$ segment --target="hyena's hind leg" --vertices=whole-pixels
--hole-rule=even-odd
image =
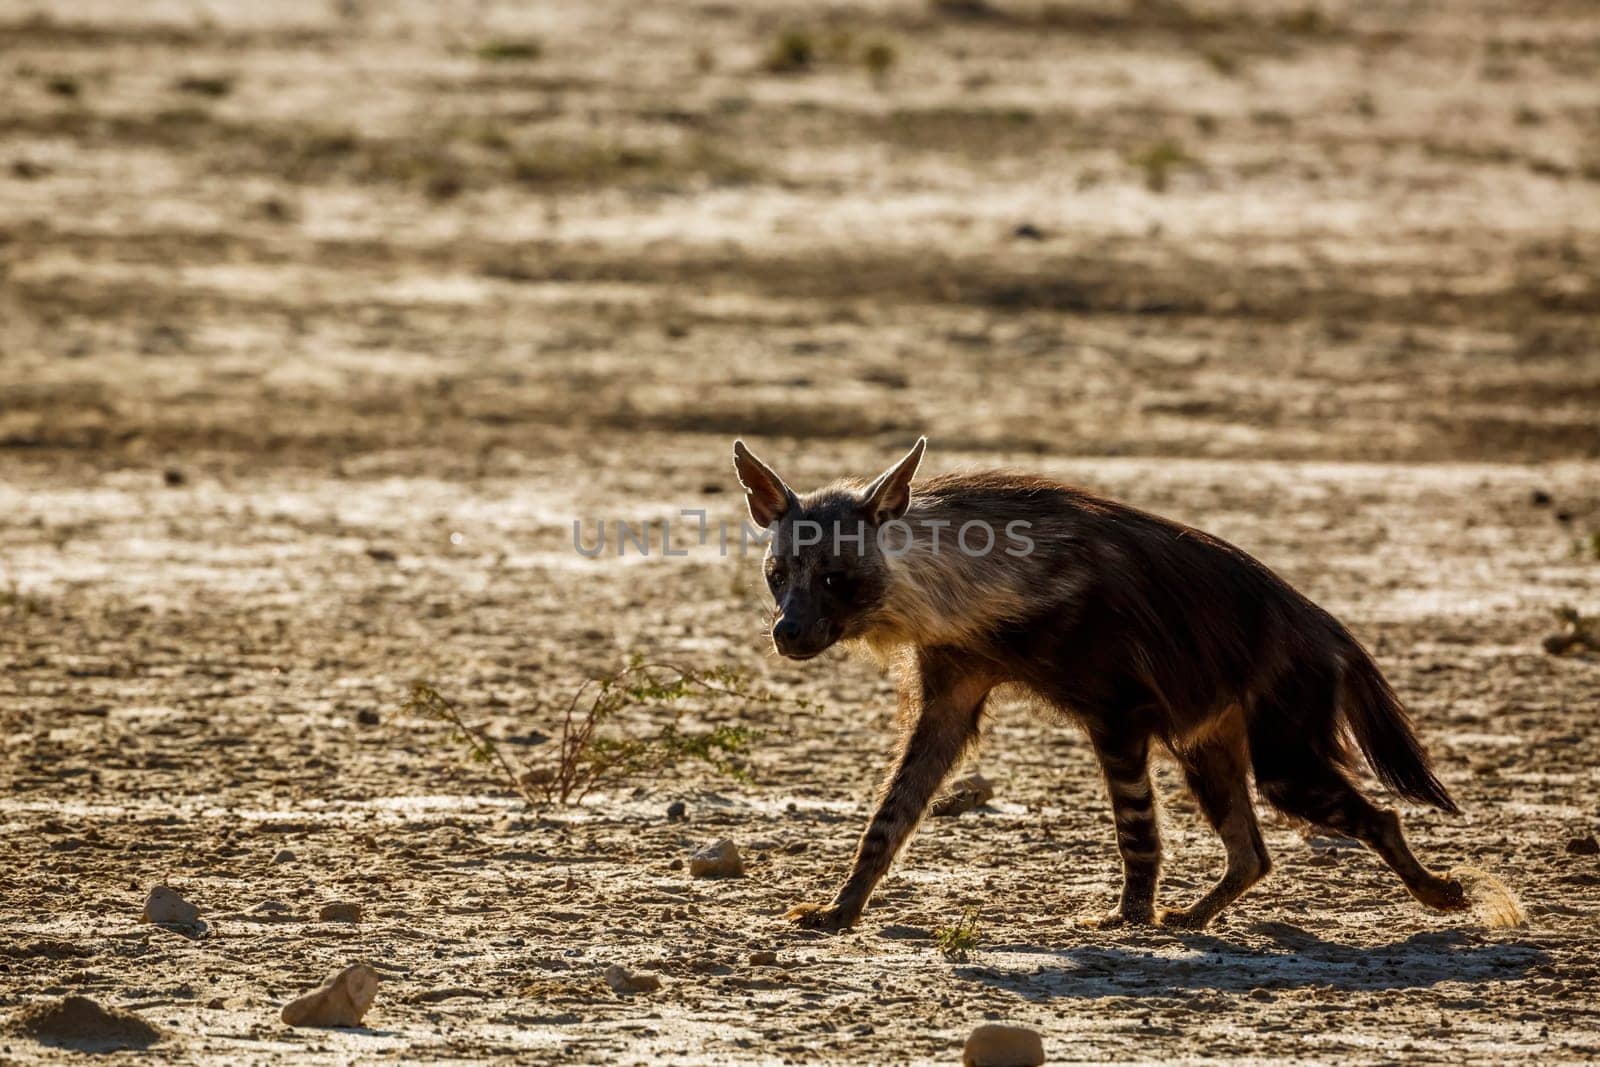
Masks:
[[[1119,907],[1099,921],[1098,926],[1109,927],[1128,923],[1149,924],[1155,919],[1155,900],[1161,860],[1157,807],[1148,768],[1149,738],[1142,734],[1117,734],[1106,732],[1091,736],[1095,751],[1099,759],[1112,805],[1117,841],[1124,868],[1124,879]]]
[[[1231,736],[1218,738],[1196,748],[1175,750],[1189,789],[1208,823],[1220,834],[1227,852],[1226,868],[1220,880],[1201,899],[1188,908],[1162,911],[1160,918],[1161,925],[1199,930],[1270,871],[1272,863],[1260,832],[1250,791],[1248,753],[1242,729],[1236,729]]]
[[[1426,906],[1441,911],[1464,910],[1472,905],[1462,884],[1454,879],[1433,872],[1416,859],[1403,835],[1400,817],[1394,810],[1379,808],[1363,795],[1335,760],[1316,750],[1307,740],[1311,735],[1285,714],[1286,708],[1266,704],[1259,706],[1250,726],[1250,750],[1260,796],[1284,813],[1335,834],[1355,838],[1377,853],[1402,880],[1410,894]],[[1325,699],[1334,700],[1331,690]]]

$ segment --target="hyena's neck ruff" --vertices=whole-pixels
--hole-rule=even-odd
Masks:
[[[1031,561],[1041,536],[1052,540],[1051,558],[1071,539],[1061,515],[1030,514],[1028,508],[986,511],[972,493],[974,487],[994,488],[994,477],[949,476],[921,484],[903,521],[909,533],[905,551],[885,555],[888,582],[881,605],[871,615],[868,629],[859,637],[882,662],[909,648],[981,648],[1004,626],[1019,624],[1038,612],[1042,603],[1070,598],[1081,586],[1082,576],[1074,573],[1045,574]],[[974,532],[963,540],[963,529],[975,522]],[[1016,535],[1008,528],[1017,522]]]

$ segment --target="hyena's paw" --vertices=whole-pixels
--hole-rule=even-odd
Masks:
[[[1129,912],[1119,907],[1102,916],[1085,919],[1085,925],[1093,929],[1106,930],[1129,927],[1148,926],[1156,922],[1154,913],[1150,911]]]
[[[803,903],[791,908],[783,917],[803,929],[835,932],[849,928],[855,920],[836,906]]]
[[[1213,916],[1210,912],[1200,911],[1196,909],[1162,909],[1157,915],[1156,924],[1163,928],[1179,930],[1196,931],[1204,929],[1208,924]]]
[[[1443,877],[1433,877],[1410,888],[1413,893],[1422,904],[1435,910],[1449,912],[1466,910],[1472,907],[1466,888],[1460,879],[1447,875]]]

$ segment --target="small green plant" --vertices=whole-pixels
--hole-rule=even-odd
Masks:
[[[997,14],[995,8],[985,0],[929,0],[929,5],[935,14],[953,18],[982,19],[995,18]]]
[[[875,83],[880,85],[885,82],[889,74],[898,61],[898,53],[892,44],[882,40],[870,42],[862,52],[862,61]]]
[[[735,780],[748,781],[744,760],[755,734],[745,726],[724,724],[697,733],[682,728],[685,713],[731,703],[810,706],[803,698],[784,697],[751,684],[732,669],[697,670],[670,664],[637,660],[612,675],[583,682],[563,709],[548,760],[528,768],[517,767],[494,738],[466,722],[460,712],[431,685],[414,683],[404,709],[448,724],[472,761],[496,766],[512,789],[533,805],[578,804],[598,786],[651,776],[684,762],[700,762]],[[632,708],[671,708],[671,720],[651,734],[641,737],[618,736],[608,731],[619,714]]]
[[[976,906],[968,906],[963,909],[961,917],[954,925],[936,927],[933,935],[940,952],[948,959],[963,963],[977,946],[980,935],[979,910]]]
[[[213,98],[220,98],[226,96],[233,90],[233,80],[227,77],[197,76],[186,76],[175,81],[173,87],[180,92]]]
[[[544,46],[538,40],[530,38],[496,38],[485,42],[478,47],[477,55],[480,59],[491,62],[508,61],[529,61],[538,59],[542,54]]]
[[[1202,56],[1209,67],[1215,72],[1221,76],[1229,78],[1237,77],[1240,72],[1240,64],[1237,58],[1233,55],[1216,48],[1211,48],[1203,51]]]
[[[1282,110],[1269,108],[1252,110],[1249,117],[1252,123],[1258,126],[1269,127],[1278,127],[1289,129],[1293,127],[1294,123],[1293,117]]]
[[[1574,559],[1581,560],[1595,560],[1600,561],[1600,529],[1587,535],[1574,538],[1571,543],[1571,554]]]
[[[523,147],[509,156],[509,177],[522,184],[546,187],[638,183],[672,184],[696,178],[728,186],[749,182],[758,172],[756,166],[727,152],[722,146],[707,138],[693,138],[674,145],[642,145],[604,141],[549,141]]]
[[[477,128],[472,135],[472,140],[482,147],[491,151],[502,152],[510,150],[513,146],[512,140],[504,130],[495,126],[486,124]]]
[[[1307,36],[1316,36],[1331,32],[1333,27],[1329,17],[1316,5],[1308,5],[1297,10],[1285,13],[1278,18],[1278,25],[1285,33]]]
[[[817,60],[818,50],[813,36],[804,30],[792,29],[782,33],[773,44],[768,54],[764,65],[766,70],[773,73],[801,73],[811,70]]]
[[[1197,162],[1178,142],[1171,140],[1161,140],[1135,153],[1130,158],[1130,162],[1143,171],[1146,186],[1150,191],[1158,193],[1165,192],[1169,185],[1170,173],[1177,168],[1198,166]]]

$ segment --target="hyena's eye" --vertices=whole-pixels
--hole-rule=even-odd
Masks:
[[[766,579],[771,589],[775,591],[782,587],[787,579],[786,569],[782,564],[774,563],[767,568]]]
[[[821,581],[826,590],[841,601],[848,601],[853,597],[855,590],[855,584],[846,572],[839,571],[826,573]]]

